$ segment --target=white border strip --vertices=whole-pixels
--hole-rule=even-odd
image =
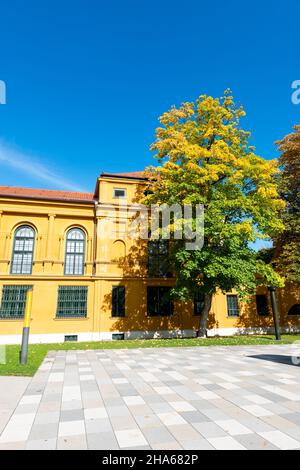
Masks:
[[[183,330],[167,330],[135,331],[123,332],[119,331],[107,332],[84,332],[70,332],[50,334],[31,334],[29,340],[30,344],[49,343],[65,343],[65,336],[72,335],[76,335],[78,338],[78,342],[111,341],[113,334],[124,333],[124,337],[131,340],[138,339],[180,338],[190,338],[195,337],[196,333],[195,330],[189,329]],[[274,334],[274,327],[255,327],[253,328],[217,328],[208,330],[208,337],[225,336]],[[21,344],[22,336],[20,335],[0,335],[0,345]],[[281,329],[282,333],[300,333],[300,325],[298,326],[282,327]]]

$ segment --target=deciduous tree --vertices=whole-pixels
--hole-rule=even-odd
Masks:
[[[240,127],[240,120],[245,114],[243,108],[236,106],[230,91],[226,91],[223,97],[219,98],[203,95],[194,102],[187,102],[164,113],[159,120],[161,125],[156,131],[156,139],[151,148],[154,152],[159,165],[148,169],[150,176],[152,194],[148,194],[144,202],[148,204],[203,204],[205,212],[204,245],[201,250],[190,251],[186,249],[185,239],[172,241],[171,259],[176,278],[173,294],[183,300],[192,298],[198,289],[203,292],[205,299],[203,311],[201,315],[198,336],[206,336],[207,320],[212,302],[212,297],[217,291],[228,292],[234,290],[244,299],[255,292],[257,284],[273,284],[279,286],[283,284],[281,277],[275,272],[271,265],[257,258],[255,251],[249,247],[249,242],[253,242],[259,238],[267,238],[279,233],[284,227],[278,215],[284,204],[279,197],[274,175],[279,171],[276,160],[266,160],[255,154],[249,143],[250,134]]]
[[[282,170],[279,176],[279,193],[286,203],[285,209],[281,212],[281,218],[284,225],[284,230],[281,235],[274,240],[275,248],[275,261],[279,271],[283,273],[288,281],[300,282],[300,125],[296,125],[293,132],[277,142],[276,143],[281,154],[279,158],[279,164]]]

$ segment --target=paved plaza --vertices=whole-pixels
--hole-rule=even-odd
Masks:
[[[0,449],[179,449],[300,449],[300,367],[292,364],[293,347],[288,345],[265,346],[207,347],[70,351],[60,351],[50,352],[22,395],[0,435]]]
[[[24,377],[0,377],[0,435],[6,426],[18,403],[25,391],[31,380],[30,378]]]

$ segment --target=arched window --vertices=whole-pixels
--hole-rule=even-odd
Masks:
[[[288,315],[291,316],[300,316],[300,304],[294,304],[289,310]]]
[[[21,226],[15,231],[13,252],[11,268],[11,274],[31,274],[32,272],[33,257],[35,236],[35,231],[29,226]]]
[[[75,228],[68,231],[66,243],[65,268],[65,275],[84,275],[84,268],[85,246],[85,234],[80,228]]]

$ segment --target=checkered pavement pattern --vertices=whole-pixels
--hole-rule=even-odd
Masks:
[[[294,353],[291,345],[250,346],[124,349],[49,352],[40,368],[29,384],[0,436],[0,449],[66,449],[145,450],[260,449],[300,449],[300,367],[292,363],[291,357]]]

